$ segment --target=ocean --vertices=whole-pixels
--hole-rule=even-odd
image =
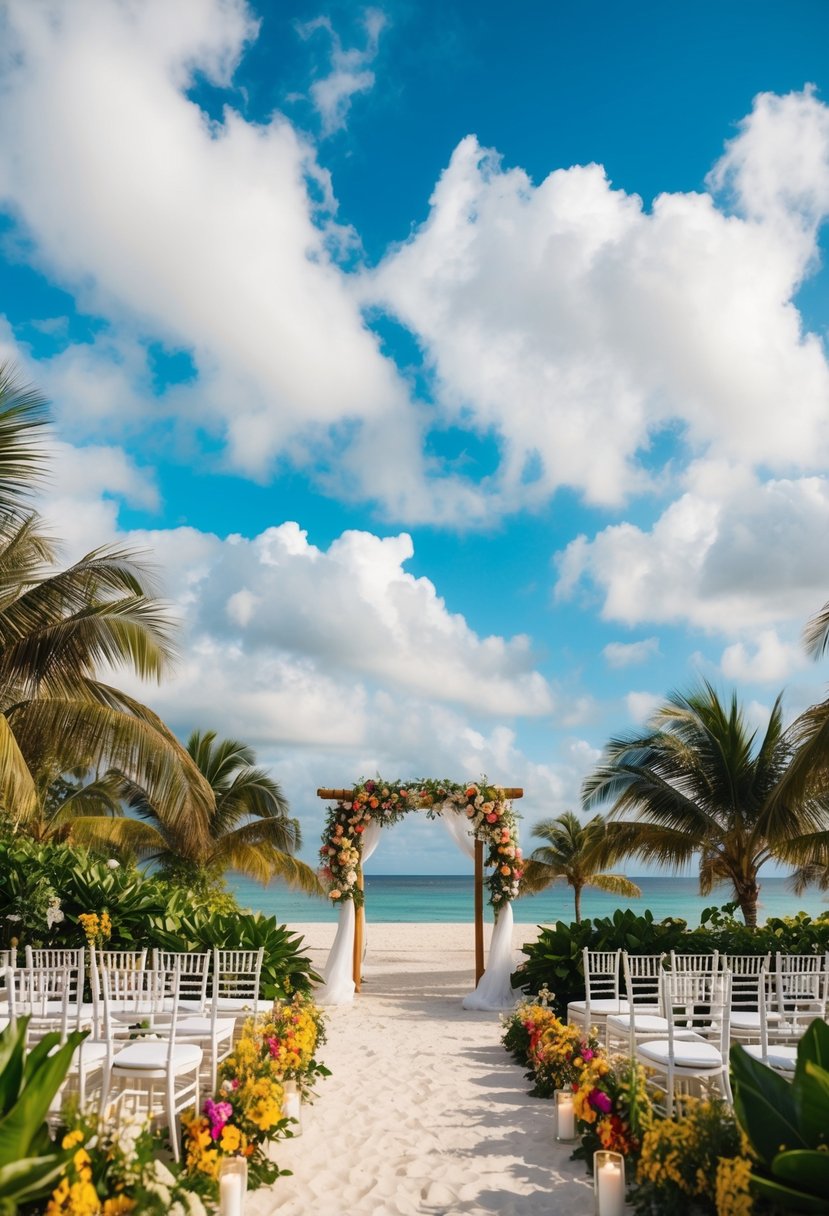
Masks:
[[[472,875],[390,875],[366,874],[366,920],[380,922],[472,922],[474,918]],[[649,908],[657,920],[670,916],[684,918],[690,927],[698,925],[703,909],[712,905],[719,906],[728,901],[728,888],[721,887],[710,896],[700,897],[695,877],[631,877],[643,891],[639,899],[623,899],[586,888],[582,894],[582,916],[608,916],[618,907],[629,907],[640,914]],[[296,893],[279,884],[265,888],[251,880],[229,875],[228,884],[243,907],[277,917],[280,922],[291,923],[336,921],[338,911],[327,901]],[[803,910],[813,916],[829,911],[829,893],[810,888],[803,896],[794,897],[785,878],[771,877],[762,879],[758,919],[791,915]],[[536,925],[574,919],[572,889],[559,883],[539,894],[518,899],[513,905],[516,922]],[[492,920],[492,910],[485,902],[485,917]]]

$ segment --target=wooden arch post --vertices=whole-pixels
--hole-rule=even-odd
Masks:
[[[475,981],[477,986],[484,972],[483,891],[483,842],[476,837],[474,856],[474,906],[475,928]],[[365,919],[363,905],[355,909],[355,925],[353,963],[353,979],[356,991],[360,992],[362,977],[362,961]],[[336,789],[318,788],[317,796],[327,801],[335,801],[352,802],[357,792],[351,789]],[[503,789],[505,800],[513,801],[523,797],[523,788],[512,787]],[[364,877],[361,864],[357,873],[357,885],[360,891],[364,893]]]

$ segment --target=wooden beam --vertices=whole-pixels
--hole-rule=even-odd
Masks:
[[[343,801],[352,801],[356,793],[354,789],[337,789],[319,788],[317,791],[317,796],[324,800]],[[507,800],[516,800],[523,797],[523,788],[516,787],[504,788],[504,795]]]
[[[476,987],[484,973],[484,943],[483,920],[483,841],[475,839],[474,895],[475,935],[475,981]]]
[[[365,917],[364,912],[364,906],[355,907],[355,923],[353,961],[353,978],[356,992],[359,993],[361,989]],[[357,874],[357,888],[364,893],[364,874],[360,865]]]

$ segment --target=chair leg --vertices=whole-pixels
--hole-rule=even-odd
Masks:
[[[166,1097],[166,1106],[167,1124],[174,1160],[178,1163],[180,1159],[180,1140],[177,1115],[175,1105],[175,1075],[170,1071],[167,1076]]]

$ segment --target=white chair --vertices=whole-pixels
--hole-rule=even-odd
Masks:
[[[620,993],[620,969],[621,951],[591,951],[586,948],[582,951],[585,982],[585,999],[570,1002],[567,1007],[567,1021],[579,1024],[589,1031],[595,1025],[600,1034],[604,1030],[607,1017],[629,1012],[627,1000],[622,999]]]
[[[101,972],[107,1037],[113,1048],[107,1086],[107,1103],[117,1095],[120,1110],[129,1096],[137,1106],[145,1103],[150,1119],[160,1119],[169,1129],[172,1150],[176,1161],[180,1160],[180,1139],[179,1116],[184,1109],[199,1106],[199,1079],[203,1052],[197,1044],[177,1041],[177,1024],[179,979],[178,968],[171,972],[164,971],[108,968]],[[159,1015],[170,1012],[162,1038],[152,1034],[133,1038],[124,1046],[119,1046],[118,1037],[126,1032],[123,1024],[111,1015],[114,1009],[121,1015],[126,1005],[131,1003],[138,1022],[146,1020],[151,1025]],[[161,1110],[157,1095],[161,1090]]]
[[[48,1034],[58,1033],[61,1042],[65,1042],[69,1027],[69,1001],[71,989],[71,981],[68,969],[22,968],[6,968],[6,984],[8,996],[9,1020],[13,1026],[22,1018],[27,1018],[26,1045],[28,1050]]]
[[[628,1012],[608,1015],[606,1021],[607,1044],[609,1048],[612,1042],[621,1041],[628,1045],[632,1055],[636,1040],[667,1031],[667,1022],[662,1014],[661,1003],[661,977],[665,954],[630,955],[627,951],[622,951],[622,964],[625,983],[625,996],[629,1006]]]
[[[214,950],[213,969],[213,999],[218,1013],[241,1019],[257,1015],[261,1007],[266,1006],[259,996],[264,947],[254,951]]]
[[[786,987],[791,978],[791,972],[762,972],[757,979],[755,993],[759,1016],[759,1043],[745,1045],[745,1050],[754,1058],[771,1068],[789,1077],[793,1075],[797,1060],[797,1045],[804,1032],[815,1018],[825,1018],[827,1009],[827,989],[825,976],[816,996],[813,990],[801,995],[794,1004],[791,999],[791,989]]]
[[[758,977],[771,966],[771,953],[752,955],[722,955],[721,960],[732,976],[732,989],[730,1023],[731,1041],[750,1042],[757,1039],[760,1033],[760,1014],[757,998]],[[769,1012],[768,1016],[777,1016]]]
[[[176,1035],[179,1041],[196,1043],[203,1048],[204,1078],[211,1093],[215,1091],[218,1065],[231,1054],[236,1021],[232,1014],[221,1017],[218,1003],[218,986],[214,981],[211,998],[207,1000],[207,985],[212,956],[210,952],[194,954],[161,951],[156,949],[153,954],[154,966],[169,970],[179,964],[179,996]]]
[[[716,1083],[726,1100],[732,1102],[728,1070],[729,1023],[731,992],[731,974],[727,971],[717,973],[707,969],[701,972],[665,970],[662,977],[662,1000],[668,1027],[667,1035],[638,1042],[635,1048],[636,1059],[658,1077],[664,1078],[666,1117],[673,1116],[677,1083],[687,1081]]]

